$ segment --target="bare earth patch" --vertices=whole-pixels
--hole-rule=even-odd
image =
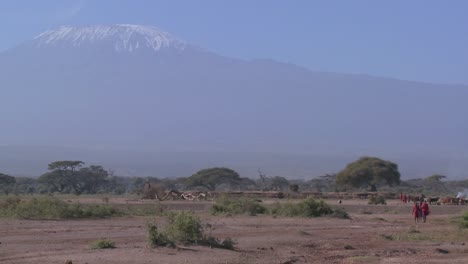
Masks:
[[[214,229],[212,234],[217,237],[232,237],[237,243],[234,250],[214,249],[204,246],[179,246],[175,248],[148,248],[146,241],[146,223],[153,217],[119,217],[106,219],[53,221],[0,219],[0,263],[36,263],[64,263],[70,259],[74,264],[85,263],[262,263],[280,263],[284,264],[301,263],[468,263],[468,232],[458,229],[453,219],[464,210],[468,210],[467,206],[432,206],[428,222],[414,226],[411,214],[411,205],[401,204],[396,201],[388,201],[389,205],[383,206],[366,205],[367,201],[351,200],[339,205],[350,213],[352,220],[338,219],[329,217],[309,218],[288,218],[268,216],[211,216],[208,212],[211,202],[166,202],[166,206],[171,209],[193,210],[201,215],[203,222],[212,224]],[[108,238],[115,242],[116,249],[90,249],[89,243],[101,238]],[[116,199],[116,204],[134,203]],[[327,201],[332,205],[338,206],[337,201]]]

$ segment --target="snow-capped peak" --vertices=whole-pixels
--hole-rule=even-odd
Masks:
[[[174,48],[178,50],[183,50],[186,45],[184,42],[157,28],[158,27],[124,24],[116,25],[99,25],[78,27],[66,26],[62,26],[57,29],[44,32],[35,37],[34,40],[39,47],[43,47],[65,45],[70,45],[74,47],[80,47],[90,45],[97,43],[104,43],[109,45],[119,52],[132,52],[139,49],[150,49],[157,51],[166,48]]]

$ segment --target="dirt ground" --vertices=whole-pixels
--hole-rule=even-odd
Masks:
[[[367,205],[365,200],[346,200],[340,205],[335,201],[327,201],[332,205],[341,207],[351,214],[352,219],[339,219],[330,217],[310,218],[290,218],[266,216],[213,216],[209,214],[210,202],[165,202],[164,205],[171,209],[190,209],[199,213],[205,223],[210,223],[214,228],[212,235],[221,238],[230,237],[237,242],[234,250],[217,249],[201,246],[179,246],[175,248],[147,248],[145,224],[155,217],[117,217],[106,219],[52,221],[0,219],[0,263],[8,264],[47,263],[64,263],[70,259],[73,264],[112,263],[223,263],[275,263],[282,264],[305,263],[468,263],[468,232],[458,229],[456,221],[461,212],[468,211],[468,206],[431,206],[431,214],[428,218],[428,222],[415,225],[411,216],[411,204],[402,204],[398,201],[388,201],[389,205]],[[95,250],[89,248],[89,243],[100,238],[109,238],[116,242],[116,248]],[[122,198],[111,198],[110,203],[121,204],[157,203],[152,201],[126,200]],[[83,203],[98,203],[100,199],[84,198]]]

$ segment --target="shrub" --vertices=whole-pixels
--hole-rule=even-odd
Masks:
[[[230,250],[234,249],[235,242],[230,237],[222,240],[205,233],[206,229],[212,230],[211,225],[208,224],[204,227],[196,214],[186,211],[169,214],[169,223],[162,232],[159,231],[157,225],[153,223],[149,223],[147,226],[148,238],[148,242],[150,246],[175,246],[175,242],[186,244],[191,244],[195,243],[200,245],[204,245],[217,248],[230,249]]]
[[[163,233],[158,231],[156,224],[152,223],[148,223],[147,226],[147,230],[148,234],[147,237],[148,243],[151,247],[160,246],[167,246],[174,247],[174,242],[173,242]]]
[[[386,202],[384,197],[382,196],[371,196],[369,199],[368,205],[369,204],[377,205],[380,204],[386,205]]]
[[[106,239],[102,238],[104,239],[99,239],[95,241],[94,241],[90,244],[90,248],[93,249],[104,249],[115,248],[115,242],[109,239]]]
[[[186,211],[180,211],[169,215],[169,224],[166,229],[166,233],[169,239],[179,242],[188,243],[195,243],[203,239],[203,228],[200,220],[198,216],[192,212]]]
[[[465,212],[463,215],[459,225],[461,229],[462,228],[468,228],[468,212]]]
[[[216,202],[213,206],[211,210],[212,214],[247,214],[253,216],[259,214],[263,214],[267,211],[266,208],[253,199],[246,198],[242,198],[238,199],[230,198],[227,196],[222,196],[220,199],[216,200]]]
[[[415,228],[417,227],[412,226],[408,229],[408,233],[411,233],[409,234],[414,233],[420,233],[420,231]]]
[[[0,215],[25,219],[65,219],[69,218],[108,217],[119,213],[112,207],[104,205],[97,205],[85,206],[78,204],[69,204],[57,198],[51,197],[43,197],[39,198],[34,198],[30,200],[22,200],[18,199],[5,201],[0,208]]]
[[[339,208],[337,208],[333,210],[333,216],[337,218],[344,219],[351,219],[351,218],[348,213],[344,210]]]
[[[200,245],[201,244],[207,245],[213,248],[219,248],[231,250],[235,250],[234,249],[235,242],[230,238],[228,238],[221,240],[211,236],[207,236],[204,240],[200,241]]]
[[[277,203],[272,210],[272,214],[274,214],[291,217],[298,217],[296,216],[305,217],[316,217],[324,215],[329,215],[333,213],[331,207],[322,200],[316,200],[312,198],[308,198],[298,203],[287,203],[283,205]]]
[[[5,199],[2,199],[0,202],[0,216],[5,217],[14,217],[15,215],[15,210],[18,205],[21,201],[22,200],[18,197],[9,197]]]
[[[16,217],[26,219],[51,219],[74,218],[78,218],[80,213],[75,206],[72,206],[59,199],[51,197],[45,197],[41,198],[34,198],[28,201],[21,201],[15,209],[15,213]]]

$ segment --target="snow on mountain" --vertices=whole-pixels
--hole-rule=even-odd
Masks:
[[[57,29],[44,32],[33,38],[37,47],[49,47],[64,46],[81,47],[98,43],[105,43],[111,46],[118,52],[132,52],[136,50],[146,48],[158,51],[162,49],[171,48],[178,50],[184,50],[186,43],[157,28],[158,27],[125,24],[120,24],[116,25],[98,25],[78,27],[66,26],[62,26]]]

